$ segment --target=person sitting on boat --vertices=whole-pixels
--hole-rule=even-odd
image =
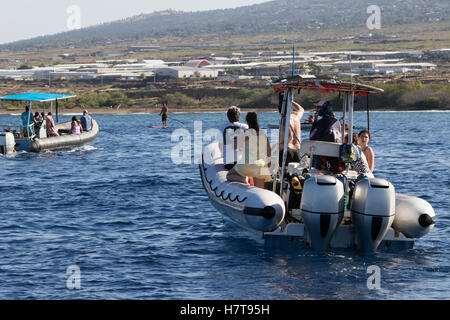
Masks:
[[[92,128],[93,124],[92,117],[89,115],[87,110],[83,110],[83,116],[81,116],[80,120],[82,127],[83,131],[89,132]]]
[[[33,134],[32,128],[33,130],[33,124],[34,116],[30,112],[29,105],[25,106],[25,111],[21,114],[21,118],[23,127],[24,135]]]
[[[46,119],[46,125],[47,135],[48,137],[53,136],[59,136],[59,134],[55,127],[55,125],[54,121],[52,117],[52,112],[48,112]]]
[[[43,119],[39,113],[40,112],[35,112],[33,122],[34,131],[36,135],[39,135],[39,132],[42,125]]]
[[[72,117],[71,128],[71,133],[74,134],[81,134],[83,131],[82,126],[80,122],[76,116],[74,116]]]
[[[369,131],[367,130],[363,130],[359,132],[358,137],[358,144],[361,148],[363,153],[367,159],[370,171],[373,172],[374,168],[374,153],[373,149],[369,146],[368,145],[371,139],[371,136]]]
[[[334,114],[332,109],[331,104],[328,100],[322,100],[318,103],[314,105],[320,107],[319,111],[316,113],[315,118],[310,131],[310,140],[334,142],[337,143],[342,143],[342,126],[340,122],[336,118]],[[326,157],[314,156],[313,159],[312,166],[318,169],[326,169],[330,167],[337,167],[337,158],[330,157]],[[321,119],[317,121],[317,115],[321,117]]]
[[[304,114],[304,110],[302,106],[296,102],[292,100],[292,111],[290,117],[290,127],[287,148],[288,146],[287,152],[286,165],[291,162],[300,162],[301,158],[300,152],[301,134],[301,127],[300,120]],[[281,167],[283,158],[284,140],[284,127],[283,125],[280,131],[282,133],[281,137],[281,141],[279,146],[280,150],[279,155],[279,164]]]
[[[353,146],[354,146],[359,149],[358,150],[359,156],[356,161],[350,163],[350,169],[356,171],[358,174],[363,175],[366,177],[373,177],[372,171],[371,171],[369,166],[368,161],[364,153],[361,148],[358,144],[359,140],[357,135],[354,132],[352,136],[353,138]],[[339,161],[340,171],[344,171],[345,167],[346,166]],[[344,141],[347,145],[348,143],[348,132],[347,130],[345,134]]]
[[[241,157],[233,168],[227,173],[227,180],[232,181],[243,182],[247,177],[251,177],[253,180],[254,186],[264,188],[264,182],[272,180],[270,169],[271,161],[271,149],[269,141],[264,131],[260,130],[257,113],[253,111],[247,113],[246,117],[246,121],[249,127],[245,132],[241,132],[238,138],[238,148],[242,156]]]
[[[248,129],[248,125],[239,123],[240,117],[240,110],[237,106],[232,106],[227,110],[227,115],[229,122],[220,126],[219,130],[222,136],[217,138],[219,145],[222,150],[223,157],[224,167],[228,170],[232,169],[237,162],[238,158],[237,137],[240,132]]]

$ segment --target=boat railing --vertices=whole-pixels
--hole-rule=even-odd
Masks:
[[[339,143],[311,140],[305,140],[301,142],[301,147],[300,151],[302,154],[306,154],[312,157],[313,155],[333,157],[339,157],[339,155],[341,144]]]
[[[13,134],[16,139],[19,138],[23,138],[25,137],[24,133],[24,129],[22,125],[17,126],[17,125],[0,124],[0,128],[1,132],[9,132],[13,133]],[[26,130],[25,131],[26,133]]]

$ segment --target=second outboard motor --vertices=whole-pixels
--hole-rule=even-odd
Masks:
[[[352,218],[355,229],[357,248],[366,253],[374,252],[381,242],[394,221],[395,215],[395,190],[392,184],[383,179],[373,178],[368,178],[360,181],[355,185],[351,207]]]
[[[9,132],[0,132],[0,153],[5,155],[13,153],[15,150],[15,141],[13,133]]]
[[[316,175],[306,180],[304,184],[302,200],[300,205],[303,219],[307,230],[308,236],[305,240],[310,244],[312,248],[318,251],[325,251],[329,246],[330,241],[332,237],[342,220],[344,212],[344,188],[342,182],[332,176],[326,175]]]

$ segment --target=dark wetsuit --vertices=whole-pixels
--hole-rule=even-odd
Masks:
[[[342,143],[342,127],[340,122],[334,117],[326,116],[319,120],[320,121],[315,121],[312,125],[310,133],[310,140],[325,141],[331,142]],[[322,159],[318,156],[314,156],[312,166],[319,169],[324,160],[330,162],[332,166],[336,166],[337,162],[337,158],[327,157],[327,159]]]

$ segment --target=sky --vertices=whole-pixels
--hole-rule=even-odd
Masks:
[[[269,0],[155,0],[30,0],[0,0],[0,44],[51,34],[68,31],[72,28],[82,28],[106,22],[118,20],[140,14],[170,9],[182,11],[201,11],[217,9],[233,8],[265,2]]]

